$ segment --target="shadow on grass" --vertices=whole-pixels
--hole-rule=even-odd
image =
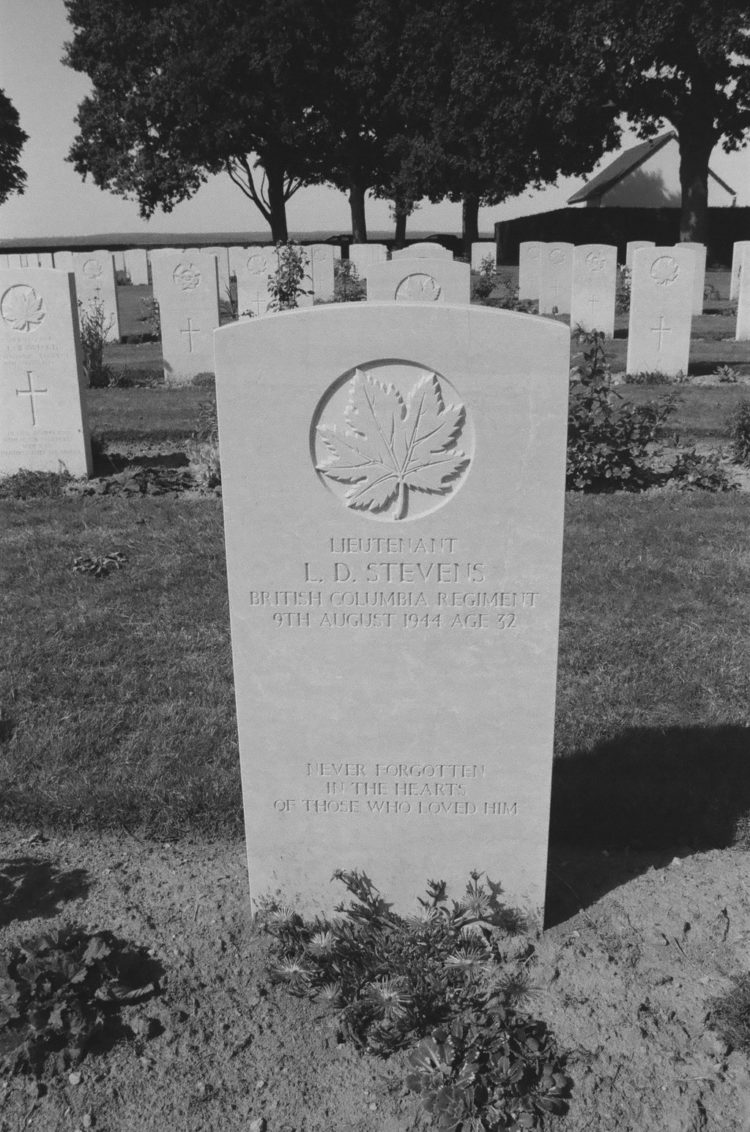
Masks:
[[[40,917],[51,917],[59,911],[61,905],[69,901],[86,895],[89,889],[88,874],[82,868],[62,872],[54,863],[44,859],[25,856],[0,859],[0,927],[16,920],[22,921]]]
[[[587,751],[554,762],[551,804],[551,839],[547,926],[564,918],[651,867],[661,867],[676,857],[690,852],[736,846],[750,849],[750,728],[727,726],[710,728],[631,729]]]

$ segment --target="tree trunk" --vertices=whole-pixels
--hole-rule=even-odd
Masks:
[[[269,203],[271,233],[274,242],[286,242],[288,238],[288,232],[285,205],[285,178],[283,169],[279,167],[272,167],[268,164],[265,168],[267,179],[268,205]]]
[[[478,228],[479,196],[475,193],[468,192],[464,194],[462,204],[462,233],[464,254],[471,257],[471,244],[479,240]]]
[[[679,139],[680,151],[681,212],[680,223],[680,240],[707,243],[708,233],[708,165],[714,142],[713,132],[697,129],[694,121],[687,123],[686,128],[680,131]]]
[[[367,232],[365,212],[365,188],[361,185],[353,182],[350,186],[349,195],[349,202],[351,211],[352,229],[352,240],[356,243],[367,243]]]
[[[404,247],[406,242],[406,232],[408,216],[408,212],[399,209],[398,206],[394,206],[395,224],[395,247],[400,249]]]

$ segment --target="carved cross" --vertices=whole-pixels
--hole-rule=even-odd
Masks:
[[[188,324],[186,329],[183,329],[179,332],[183,335],[188,334],[188,350],[191,354],[193,352],[192,335],[201,333],[200,328],[192,328],[192,319],[188,316],[187,322]]]
[[[34,389],[32,383],[32,371],[26,371],[28,389],[16,389],[17,396],[29,396],[29,402],[32,420],[32,427],[35,427],[37,423],[34,396],[42,394],[48,394],[47,388],[41,389]]]
[[[659,335],[657,347],[657,352],[661,352],[663,345],[663,338],[664,334],[672,332],[672,328],[667,327],[663,313],[660,317],[659,326],[651,328],[651,331]]]

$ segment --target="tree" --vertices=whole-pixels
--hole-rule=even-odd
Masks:
[[[167,211],[194,194],[210,175],[225,171],[262,213],[276,241],[288,239],[285,203],[302,185],[316,180],[313,138],[307,126],[306,60],[309,41],[307,6],[302,0],[254,0],[253,5],[240,5],[230,0],[141,0],[124,6],[119,0],[65,0],[74,34],[63,62],[91,77],[94,92],[81,103],[76,121],[79,129],[69,156],[77,171],[103,188],[138,202],[142,217],[150,217],[158,206]]]
[[[21,127],[18,113],[10,99],[0,89],[0,203],[5,202],[9,196],[15,193],[23,194],[27,177],[19,162],[20,152],[29,137]]]
[[[677,132],[680,150],[680,176],[682,199],[680,239],[707,242],[708,164],[712,150],[719,141],[727,152],[740,148],[750,136],[750,4],[745,0],[597,0],[586,4],[586,43],[594,50],[611,77],[613,102],[637,124],[642,138],[653,137],[668,121]]]

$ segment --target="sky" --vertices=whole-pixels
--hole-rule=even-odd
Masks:
[[[89,79],[62,65],[63,43],[72,36],[62,0],[0,0],[0,85],[19,112],[22,127],[30,137],[20,157],[28,178],[25,193],[0,204],[0,238],[83,236],[104,233],[264,232],[268,228],[260,213],[225,174],[213,178],[189,201],[179,205],[170,213],[157,212],[149,222],[139,218],[137,206],[82,180],[65,158],[76,131],[74,120],[78,105],[90,89]],[[286,206],[290,232],[326,230],[345,232],[350,231],[350,213],[346,197],[333,188],[312,187],[299,190]],[[496,221],[561,207],[586,178],[561,178],[554,187],[528,192],[501,205],[480,209],[480,233],[490,237]],[[461,233],[460,204],[424,202],[409,220],[409,231]],[[712,157],[711,168],[738,192],[737,205],[750,205],[750,149],[728,156],[717,149]],[[392,230],[388,202],[370,200],[367,207],[368,230]],[[632,144],[636,139],[632,130],[624,136],[624,144]],[[594,171],[611,161],[615,154],[608,154]]]

